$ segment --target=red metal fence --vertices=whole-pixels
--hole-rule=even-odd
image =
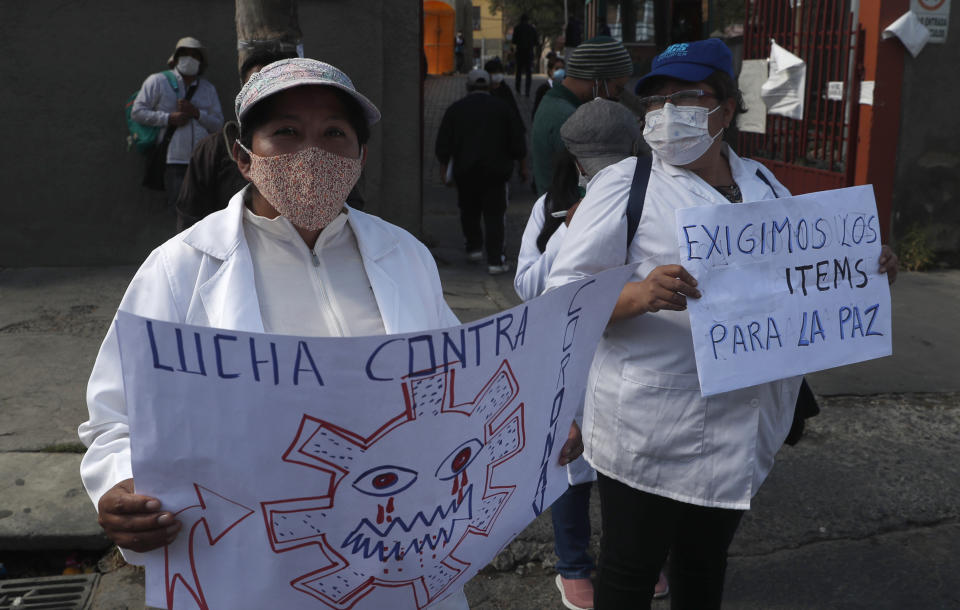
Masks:
[[[765,134],[741,133],[738,141],[739,153],[765,163],[792,193],[798,194],[852,185],[856,153],[859,87],[862,71],[862,41],[856,20],[850,9],[850,0],[746,0],[744,59],[764,59],[769,57],[771,39],[806,62],[806,85],[803,120],[796,120],[768,114]],[[842,82],[842,100],[828,99],[829,82]]]

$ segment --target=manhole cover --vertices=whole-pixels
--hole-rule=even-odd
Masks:
[[[26,609],[33,610],[86,610],[91,606],[92,595],[99,578],[98,574],[61,576],[0,580],[0,610]]]

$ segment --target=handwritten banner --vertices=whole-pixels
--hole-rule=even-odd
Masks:
[[[801,374],[892,354],[890,295],[886,276],[878,273],[881,238],[872,186],[860,186],[761,202],[680,209],[676,212],[681,263],[696,278],[703,297],[688,301],[701,392],[705,396]]]
[[[156,496],[184,524],[174,544],[146,555],[147,604],[175,608],[242,607],[257,608],[422,608],[455,592],[567,488],[566,471],[556,463],[584,390],[586,375],[601,333],[630,269],[622,267],[573,284],[500,314],[454,328],[402,335],[353,338],[315,338],[248,333],[161,322],[120,313],[117,322],[130,424],[136,491]]]

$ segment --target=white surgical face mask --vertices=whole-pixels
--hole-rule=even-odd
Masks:
[[[677,166],[682,166],[693,162],[700,158],[723,132],[723,128],[714,136],[709,135],[709,115],[719,109],[719,105],[711,111],[699,106],[676,106],[668,101],[662,109],[651,111],[646,114],[643,135],[646,142],[666,163]]]
[[[503,81],[504,77],[505,76],[501,73],[493,73],[495,74],[491,74],[491,79],[493,83],[499,83]]]
[[[176,67],[177,71],[184,76],[193,76],[198,73],[200,65],[200,61],[194,57],[186,56],[182,56],[178,58]]]

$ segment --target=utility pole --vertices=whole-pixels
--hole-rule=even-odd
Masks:
[[[302,34],[299,24],[297,8],[297,0],[236,0],[236,18],[238,61],[238,70],[251,54],[260,50],[266,50],[274,52],[295,52],[299,55],[303,55]]]

